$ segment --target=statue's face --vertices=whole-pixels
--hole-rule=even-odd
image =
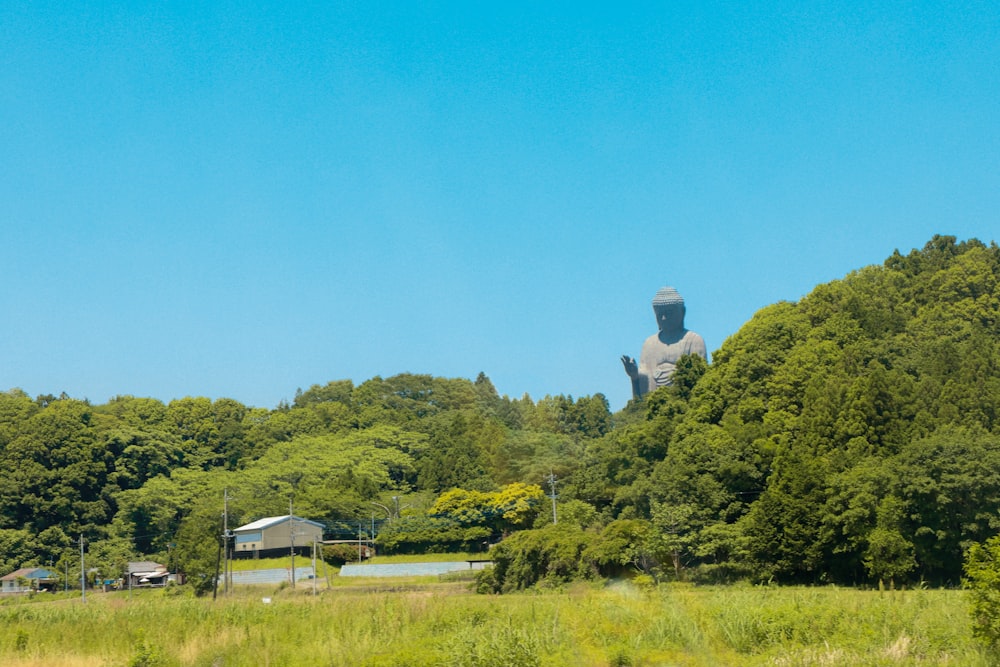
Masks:
[[[683,327],[685,308],[683,304],[670,304],[672,305],[654,306],[654,311],[657,321],[658,326],[661,331],[669,331],[681,328]]]

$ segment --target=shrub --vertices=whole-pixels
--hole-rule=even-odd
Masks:
[[[526,588],[539,584],[556,585],[577,579],[590,578],[596,574],[595,568],[583,558],[584,551],[592,544],[595,536],[572,526],[566,526],[555,524],[541,529],[521,531],[512,535],[494,547],[492,552],[494,567],[480,574],[477,587],[478,592],[509,592]]]
[[[490,529],[483,526],[464,526],[452,519],[444,517],[413,516],[400,518],[384,526],[376,541],[381,553],[427,553],[447,551],[464,551],[471,552],[480,551],[491,535]]]
[[[359,560],[358,548],[354,545],[346,544],[335,544],[322,546],[322,557],[325,562],[336,567],[340,567],[346,563],[355,562]]]
[[[612,577],[621,576],[627,573],[637,571],[646,574],[653,574],[657,564],[650,547],[650,542],[653,534],[652,528],[648,522],[636,519],[618,519],[609,524],[600,532],[600,538],[593,541],[584,554],[586,560],[595,564],[602,575]]]
[[[977,543],[972,545],[967,552],[964,567],[966,578],[964,583],[970,594],[970,598],[973,633],[978,639],[994,650],[1000,648],[1000,535],[989,539],[983,544]]]

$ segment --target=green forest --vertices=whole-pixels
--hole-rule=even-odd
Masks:
[[[156,559],[186,573],[196,585],[213,573],[222,525],[223,491],[229,492],[229,526],[293,512],[326,525],[332,538],[374,532],[381,551],[491,550],[496,566],[480,579],[480,590],[502,592],[544,582],[635,573],[657,580],[914,585],[958,585],[965,551],[1000,531],[1000,247],[937,235],[922,248],[818,286],[798,302],[780,302],[762,309],[713,353],[710,365],[697,356],[682,359],[672,384],[612,414],[605,396],[501,397],[485,373],[472,380],[408,374],[313,386],[273,409],[246,406],[234,400],[190,397],[169,401],[120,395],[101,405],[64,395],[31,396],[15,388],[0,397],[0,574],[28,565],[78,566],[81,535],[94,568],[113,577],[127,560]]]

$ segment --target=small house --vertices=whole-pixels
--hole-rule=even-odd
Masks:
[[[54,572],[45,568],[30,567],[22,568],[0,578],[0,593],[6,594],[15,593],[27,593],[33,591],[45,591],[55,590],[58,584],[58,575]]]
[[[124,588],[153,587],[161,587],[167,584],[169,574],[167,568],[155,562],[147,561],[140,561],[138,562],[128,562],[126,568],[126,578],[124,582]]]
[[[239,527],[233,531],[235,538],[233,557],[241,558],[276,557],[289,554],[293,546],[296,553],[304,555],[310,553],[313,543],[322,542],[324,526],[320,523],[292,515],[284,515],[275,517],[266,517]]]

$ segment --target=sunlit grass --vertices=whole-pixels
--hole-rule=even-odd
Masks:
[[[112,667],[120,665],[203,666],[292,665],[308,657],[308,664],[379,666],[545,666],[668,665],[701,666],[940,665],[971,667],[993,664],[972,640],[964,593],[947,589],[881,592],[833,588],[719,587],[666,586],[646,591],[624,583],[610,586],[576,585],[557,591],[539,591],[507,596],[481,596],[470,593],[464,584],[434,584],[380,580],[350,587],[319,588],[315,597],[307,585],[245,588],[213,601],[166,589],[89,595],[85,606],[77,599],[36,598],[0,605],[0,664],[15,667]]]
[[[289,569],[292,565],[292,560],[291,555],[279,558],[253,559],[234,559],[229,561],[231,570],[234,571],[242,571],[264,569]],[[295,556],[295,568],[311,566],[312,561],[310,557]],[[317,569],[322,570],[323,562],[317,559]]]

